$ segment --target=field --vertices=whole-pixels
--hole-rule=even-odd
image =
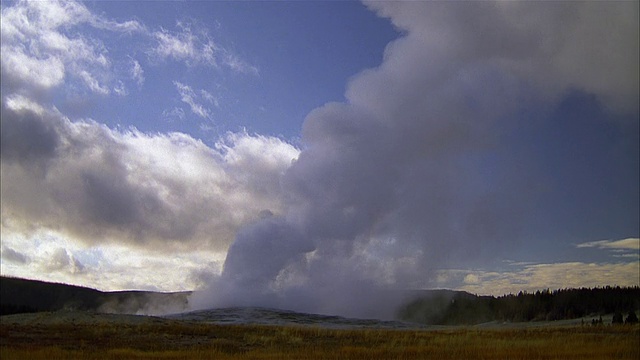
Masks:
[[[453,359],[640,359],[640,328],[636,326],[553,326],[506,328],[449,327],[432,330],[334,329],[298,326],[249,325],[223,325],[148,317],[105,315],[95,314],[67,318],[63,321],[41,315],[32,315],[27,322],[11,316],[2,318],[0,325],[0,359],[141,359],[145,358],[162,359],[408,359],[414,358]]]

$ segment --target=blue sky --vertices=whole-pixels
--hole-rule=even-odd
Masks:
[[[194,61],[189,66],[184,62],[150,56],[148,45],[138,36],[130,35],[109,36],[115,45],[110,51],[125,59],[132,57],[144,70],[145,85],[130,90],[139,102],[134,103],[128,98],[111,98],[115,103],[101,102],[101,107],[87,109],[92,117],[100,116],[100,121],[111,125],[133,125],[143,131],[182,131],[211,142],[227,131],[238,131],[244,128],[249,132],[294,139],[299,137],[302,122],[309,111],[330,101],[343,101],[345,84],[349,78],[363,69],[374,67],[380,63],[385,45],[399,34],[391,25],[356,2],[333,4],[326,2],[245,2],[236,4],[231,2],[197,2],[187,5],[162,2],[99,2],[86,4],[97,14],[105,13],[116,19],[131,19],[132,13],[150,29],[163,29],[169,34],[175,35],[189,32],[198,38],[195,46],[204,45],[205,38],[222,47],[245,65],[248,69],[235,71],[223,65],[217,67]],[[187,111],[177,95],[172,99],[166,96],[176,92],[175,81],[214,95],[216,102],[204,102],[208,118],[186,111],[182,119],[167,114],[177,107]],[[122,117],[121,106],[128,106],[126,113],[144,113],[137,121],[127,118],[121,123],[115,120]],[[165,107],[157,106],[152,99],[166,98]],[[165,121],[159,125],[157,118]]]
[[[140,1],[46,2],[2,1],[2,274],[84,285],[104,289],[202,290],[195,301],[201,306],[256,304],[319,312],[364,315],[350,310],[374,291],[390,288],[452,288],[490,295],[549,288],[639,284],[639,252],[638,2],[591,3],[437,2],[156,2]]]

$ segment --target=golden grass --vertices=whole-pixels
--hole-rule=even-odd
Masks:
[[[175,321],[155,324],[92,324],[34,325],[0,324],[0,359],[7,359],[224,359],[446,359],[640,359],[640,326],[565,327],[551,327],[520,329],[497,329],[453,328],[446,330],[345,330],[303,327],[236,325],[218,325]]]

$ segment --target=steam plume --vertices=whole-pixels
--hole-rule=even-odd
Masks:
[[[305,149],[283,177],[282,185],[286,206],[283,215],[266,218],[241,230],[230,248],[222,274],[191,300],[195,306],[266,305],[300,310],[360,316],[381,316],[382,304],[392,300],[384,289],[429,286],[431,269],[449,260],[464,261],[495,255],[518,239],[521,224],[545,181],[516,145],[522,138],[515,139],[519,111],[538,106],[540,114],[561,102],[569,90],[594,95],[609,111],[623,113],[637,111],[638,71],[637,3],[507,3],[371,2],[368,6],[406,33],[387,47],[382,65],[356,75],[347,86],[345,103],[331,103],[314,110],[306,117],[303,130]]]

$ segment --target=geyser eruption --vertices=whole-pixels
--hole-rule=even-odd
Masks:
[[[613,37],[590,38],[588,34],[611,32],[607,24],[637,16],[637,3],[471,3],[373,2],[368,5],[404,32],[402,37],[386,46],[383,63],[377,68],[364,71],[348,82],[345,103],[330,103],[309,113],[303,127],[304,150],[280,180],[286,210],[242,229],[229,249],[222,273],[191,300],[195,307],[254,305],[284,308],[300,311],[367,317],[388,317],[393,315],[393,302],[399,300],[390,289],[424,288],[432,284],[432,270],[447,263],[494,255],[517,241],[520,226],[539,190],[542,176],[529,161],[525,150],[513,151],[526,134],[516,132],[519,109],[539,107],[540,114],[555,105],[569,89],[594,95],[612,111],[635,111],[638,89],[636,21],[622,22]]]

